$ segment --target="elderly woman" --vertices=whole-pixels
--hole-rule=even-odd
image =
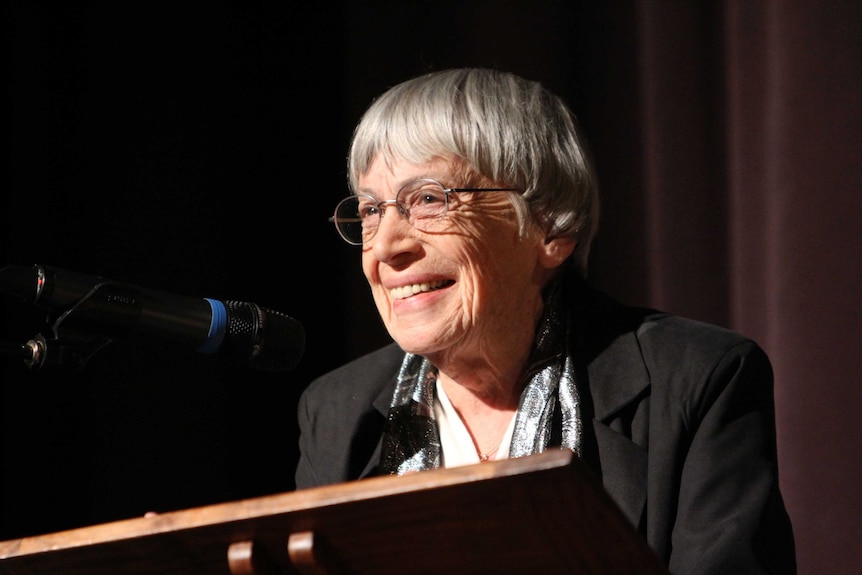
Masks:
[[[393,87],[372,103],[355,130],[347,161],[351,194],[339,203],[332,219],[343,240],[360,247],[362,267],[380,315],[394,343],[320,377],[306,389],[299,404],[300,459],[296,474],[297,488],[523,456],[557,446],[573,450],[593,468],[612,497],[673,573],[795,571],[792,531],[778,487],[771,368],[768,358],[754,342],[728,330],[650,310],[625,307],[593,289],[585,280],[590,246],[597,228],[599,204],[594,174],[574,117],[564,102],[538,84],[507,73],[484,69],[457,69],[427,74]]]

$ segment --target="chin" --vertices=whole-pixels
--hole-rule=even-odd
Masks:
[[[436,340],[430,340],[425,333],[421,336],[414,336],[403,334],[393,335],[393,338],[405,352],[425,356],[438,350],[439,348],[439,342]]]

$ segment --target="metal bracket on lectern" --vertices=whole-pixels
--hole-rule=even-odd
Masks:
[[[320,536],[315,536],[314,531],[302,531],[289,535],[286,547],[291,569],[287,572],[305,575],[347,575],[348,573],[339,563],[333,551]],[[230,575],[281,575],[286,572],[281,569],[261,542],[249,541],[240,541],[230,544],[227,553]]]

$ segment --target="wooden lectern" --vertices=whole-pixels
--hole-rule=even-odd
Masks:
[[[425,472],[399,477],[381,477],[131,519],[38,536],[0,542],[0,575],[117,575],[436,574],[664,574],[668,573],[583,463],[568,450],[553,450],[521,458]]]

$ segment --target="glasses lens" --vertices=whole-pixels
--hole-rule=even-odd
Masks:
[[[409,220],[416,228],[425,230],[428,224],[443,217],[447,210],[447,196],[442,185],[433,181],[419,181],[413,186],[401,190],[398,195],[397,200],[400,206],[402,206],[408,215]]]
[[[376,231],[379,220],[379,209],[376,200],[368,196],[352,196],[344,199],[337,205],[333,219],[339,233],[349,244],[360,245],[366,240],[373,236]]]

